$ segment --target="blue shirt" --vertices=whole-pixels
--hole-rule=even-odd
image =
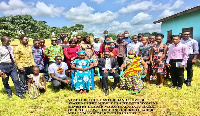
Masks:
[[[122,39],[128,43],[128,44],[132,42],[133,41],[129,38],[124,38]]]
[[[191,38],[188,38],[188,40],[184,41],[182,37],[181,42],[181,43],[186,45],[187,47],[188,45],[189,50],[189,54],[199,54],[199,49],[198,42],[195,40]]]

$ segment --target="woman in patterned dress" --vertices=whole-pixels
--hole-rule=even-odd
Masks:
[[[84,43],[81,43],[80,46],[80,50],[84,50],[85,51],[87,55],[86,54],[86,59],[90,59],[94,60],[94,66],[97,66],[98,62],[98,57],[97,57],[95,53],[94,55],[94,47],[91,43],[90,38],[91,37],[87,36],[83,38]]]
[[[166,46],[163,42],[162,44],[162,41],[164,37],[164,35],[160,33],[159,32],[156,36],[156,40],[157,44],[153,46],[150,57],[150,60],[152,64],[152,67],[157,75],[157,83],[159,86],[160,87],[164,85],[164,76],[166,73],[165,63],[166,61],[166,57],[165,57],[167,49],[167,44]]]
[[[31,74],[27,77],[29,77],[28,86],[28,92],[31,98],[37,98],[40,94],[41,92],[45,92],[46,90],[46,81],[44,77],[43,73],[39,73],[39,67],[33,67],[33,74]]]
[[[89,59],[85,59],[86,55],[86,53],[83,49],[81,52],[80,50],[77,54],[79,58],[80,59],[77,59],[71,62],[71,68],[76,70],[74,80],[72,80],[72,84],[73,82],[75,86],[75,90],[80,90],[79,94],[80,93],[88,93],[85,91],[90,89],[91,81],[92,80],[91,77],[91,71],[89,69],[93,68],[93,60]]]
[[[131,90],[134,92],[132,93],[137,93],[141,91],[145,85],[144,84],[141,78],[142,73],[143,74],[147,74],[148,65],[144,62],[145,61],[141,59],[143,58],[141,58],[137,56],[136,57],[136,52],[133,50],[132,50],[128,52],[128,56],[129,57],[125,58],[124,62],[121,66],[121,71],[125,66],[126,68],[126,69],[123,73],[122,78],[121,76],[120,88],[125,88],[129,90]],[[143,69],[144,66],[144,71]]]

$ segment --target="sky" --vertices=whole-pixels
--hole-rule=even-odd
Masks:
[[[0,16],[19,15],[28,14],[32,16],[36,20],[46,21],[48,26],[53,26],[60,27],[65,26],[69,27],[78,24],[84,24],[84,31],[92,33],[96,36],[102,37],[103,31],[107,29],[110,33],[114,33],[118,34],[128,30],[130,35],[134,35],[139,33],[150,32],[161,32],[161,23],[153,24],[153,22],[160,19],[174,14],[196,6],[200,4],[200,0],[0,0]]]

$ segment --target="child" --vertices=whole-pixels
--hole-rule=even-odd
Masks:
[[[105,49],[109,47],[110,47],[111,38],[107,36],[105,39],[106,40],[102,43],[104,44],[101,44],[100,49],[100,57],[103,58]]]
[[[111,58],[112,57],[113,57],[117,59],[118,51],[116,47],[115,49],[115,43],[114,42],[110,42],[110,46],[105,49],[106,50],[110,51]]]
[[[73,40],[73,39],[69,41],[69,47],[64,48],[64,54],[66,58],[66,62],[68,66],[68,69],[71,70],[71,67],[70,62],[77,58],[78,58],[77,54],[75,53],[79,51],[79,47],[77,47],[77,45],[75,44],[77,44],[76,40]]]
[[[98,43],[99,39],[100,38],[95,38],[94,41],[93,45],[94,47],[94,52],[98,57],[99,59],[100,57],[100,49],[101,43]]]
[[[46,91],[46,82],[44,77],[42,73],[39,73],[39,67],[33,67],[33,74],[31,74],[27,77],[29,77],[28,84],[28,93],[29,93],[31,98],[37,98],[40,94],[41,93]]]

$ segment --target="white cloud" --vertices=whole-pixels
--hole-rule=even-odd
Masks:
[[[131,24],[135,25],[144,23],[144,22],[149,20],[153,17],[152,16],[146,13],[142,12],[138,13],[136,16],[135,15],[131,21]]]
[[[74,23],[91,24],[103,24],[107,23],[112,20],[118,17],[118,13],[114,13],[110,11],[107,11],[102,13],[96,12],[98,13],[91,14],[95,11],[92,7],[88,7],[86,3],[83,2],[80,6],[72,8],[68,11],[65,13],[64,14],[67,19],[73,21]]]
[[[118,3],[122,4],[128,0],[116,0],[116,3]]]
[[[157,23],[159,24],[146,24],[141,27],[137,30],[139,34],[140,31],[141,33],[146,32],[151,32],[149,33],[156,32],[161,32],[161,23]]]
[[[128,13],[135,11],[143,11],[147,10],[152,6],[154,5],[152,1],[141,1],[143,2],[136,3],[134,2],[129,5],[126,7],[122,7],[118,12],[123,14]]]
[[[173,6],[170,7],[170,10],[179,9],[177,8],[183,7],[181,6],[185,3],[181,0],[177,0],[173,5]]]
[[[105,1],[103,0],[90,0],[96,2],[99,4]]]
[[[166,17],[174,14],[174,11],[168,10],[164,10],[163,13],[158,17],[163,18],[165,18]]]
[[[6,15],[18,15],[29,14],[33,16],[48,16],[52,17],[61,16],[59,15],[63,12],[64,8],[65,7],[55,7],[55,6],[51,4],[49,5],[44,4],[46,3],[41,2],[37,2],[37,4],[31,3],[24,3],[23,1],[19,0],[9,0],[9,2],[8,3],[4,2],[0,2],[0,12],[1,12]]]
[[[115,34],[122,33],[126,30],[131,30],[133,28],[131,24],[129,23],[131,22],[124,22],[120,23],[119,21],[112,21],[114,22],[110,23],[109,27],[110,26],[108,29],[108,31],[114,32],[117,33]]]

